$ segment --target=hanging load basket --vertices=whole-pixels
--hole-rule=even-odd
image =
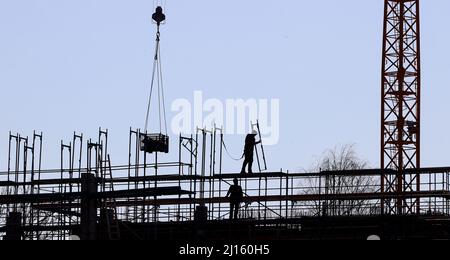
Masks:
[[[164,11],[159,5],[152,17],[157,25],[156,42],[156,46],[150,92],[148,103],[148,106],[145,124],[145,130],[146,134],[140,134],[140,150],[149,153],[159,152],[164,153],[169,153],[169,138],[167,134],[167,121],[165,107],[164,87],[163,84],[160,48],[160,25],[165,21],[166,17],[163,12]],[[149,126],[149,119],[152,101],[153,90],[157,91],[156,95],[157,99],[159,120],[159,133],[147,134]]]
[[[140,139],[140,147],[141,151],[144,151],[148,153],[160,152],[164,153],[168,153],[169,151],[169,137],[165,135],[161,134],[141,134]]]

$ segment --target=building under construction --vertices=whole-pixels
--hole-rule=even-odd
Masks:
[[[42,169],[43,133],[35,133],[29,137],[9,133],[8,169],[0,174],[0,236],[5,240],[67,240],[71,239],[94,240],[173,240],[231,240],[367,239],[370,235],[384,239],[450,239],[450,168],[420,168],[420,94],[421,90],[419,0],[384,0],[385,5],[383,46],[381,114],[381,167],[377,169],[306,173],[268,172],[262,145],[255,148],[259,171],[252,174],[228,173],[223,171],[223,158],[226,149],[223,130],[219,128],[199,129],[192,136],[178,136],[177,149],[170,149],[179,155],[177,162],[161,162],[157,155],[169,152],[169,137],[165,134],[149,134],[147,130],[130,129],[128,140],[128,165],[113,165],[108,149],[109,134],[107,130],[99,129],[98,137],[87,139],[81,134],[75,132],[71,141],[61,143],[60,169]],[[157,46],[152,84],[158,91],[158,97],[163,96],[161,67],[159,61],[160,25],[166,20],[162,8],[158,8],[152,18],[158,26],[156,42]],[[229,200],[226,196],[232,182],[237,178],[244,194],[238,220],[230,220]],[[167,120],[160,117],[160,127]]]

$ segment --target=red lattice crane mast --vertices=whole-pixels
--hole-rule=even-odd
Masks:
[[[383,175],[381,180],[382,192],[399,194],[398,199],[382,201],[382,210],[384,214],[415,214],[420,212],[420,199],[404,199],[401,195],[408,192],[420,191],[420,177],[409,169],[420,168],[420,93],[421,89],[420,44],[419,0],[385,0],[383,48],[382,79],[382,109],[381,140],[382,144],[381,155],[381,168],[396,170],[398,174],[392,175]]]

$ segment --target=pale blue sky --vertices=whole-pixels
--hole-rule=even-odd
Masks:
[[[281,103],[281,137],[279,145],[266,148],[270,168],[296,170],[309,167],[323,151],[338,144],[355,143],[358,151],[374,168],[379,166],[380,136],[380,77],[383,0],[327,0],[319,1],[285,0],[272,1],[262,0],[167,0],[166,11],[168,22],[162,28],[162,46],[167,99],[168,103],[177,98],[192,98],[194,90],[202,90],[207,98],[279,98]],[[69,140],[74,130],[94,138],[99,126],[109,128],[111,133],[112,160],[117,164],[127,162],[128,127],[142,127],[145,116],[154,44],[154,26],[150,20],[154,4],[151,0],[0,0],[0,85],[2,92],[0,102],[1,119],[0,130],[0,170],[6,169],[8,130],[31,136],[33,129],[44,131],[46,167],[58,166],[60,139]],[[447,114],[450,109],[450,77],[449,20],[450,0],[421,1],[423,78],[422,115],[422,166],[444,166],[450,164],[450,124]],[[242,136],[229,136],[231,150],[238,155],[242,149]],[[228,169],[239,169],[239,164],[230,162]]]

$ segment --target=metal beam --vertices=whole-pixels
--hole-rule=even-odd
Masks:
[[[401,198],[405,199],[412,198],[443,198],[450,199],[450,192],[446,191],[433,191],[431,192],[394,193],[370,193],[348,194],[311,194],[297,195],[281,196],[277,195],[271,196],[254,196],[244,197],[242,202],[247,203],[251,203],[265,201],[269,202],[290,201],[294,202],[317,201],[338,201],[359,200],[363,200],[367,201],[376,200]],[[165,206],[174,205],[181,205],[215,203],[215,204],[222,203],[229,203],[229,199],[222,197],[215,197],[213,198],[196,199],[186,198],[172,198],[152,200],[117,201],[113,204],[118,207],[123,207],[137,205]],[[45,210],[49,210],[54,207],[61,208],[60,205],[43,204],[45,205],[39,205],[39,208]],[[79,207],[79,204],[72,204],[73,208]]]
[[[122,198],[145,197],[165,196],[172,195],[188,195],[193,193],[183,190],[179,187],[161,187],[157,188],[150,188],[144,189],[126,190],[106,192],[100,192],[91,196],[93,198],[99,199],[112,198]],[[6,195],[0,196],[0,204],[8,204],[31,203],[59,202],[70,201],[80,199],[85,195],[81,192],[73,192],[71,193],[59,193],[37,194],[33,195],[29,194],[15,195]]]

